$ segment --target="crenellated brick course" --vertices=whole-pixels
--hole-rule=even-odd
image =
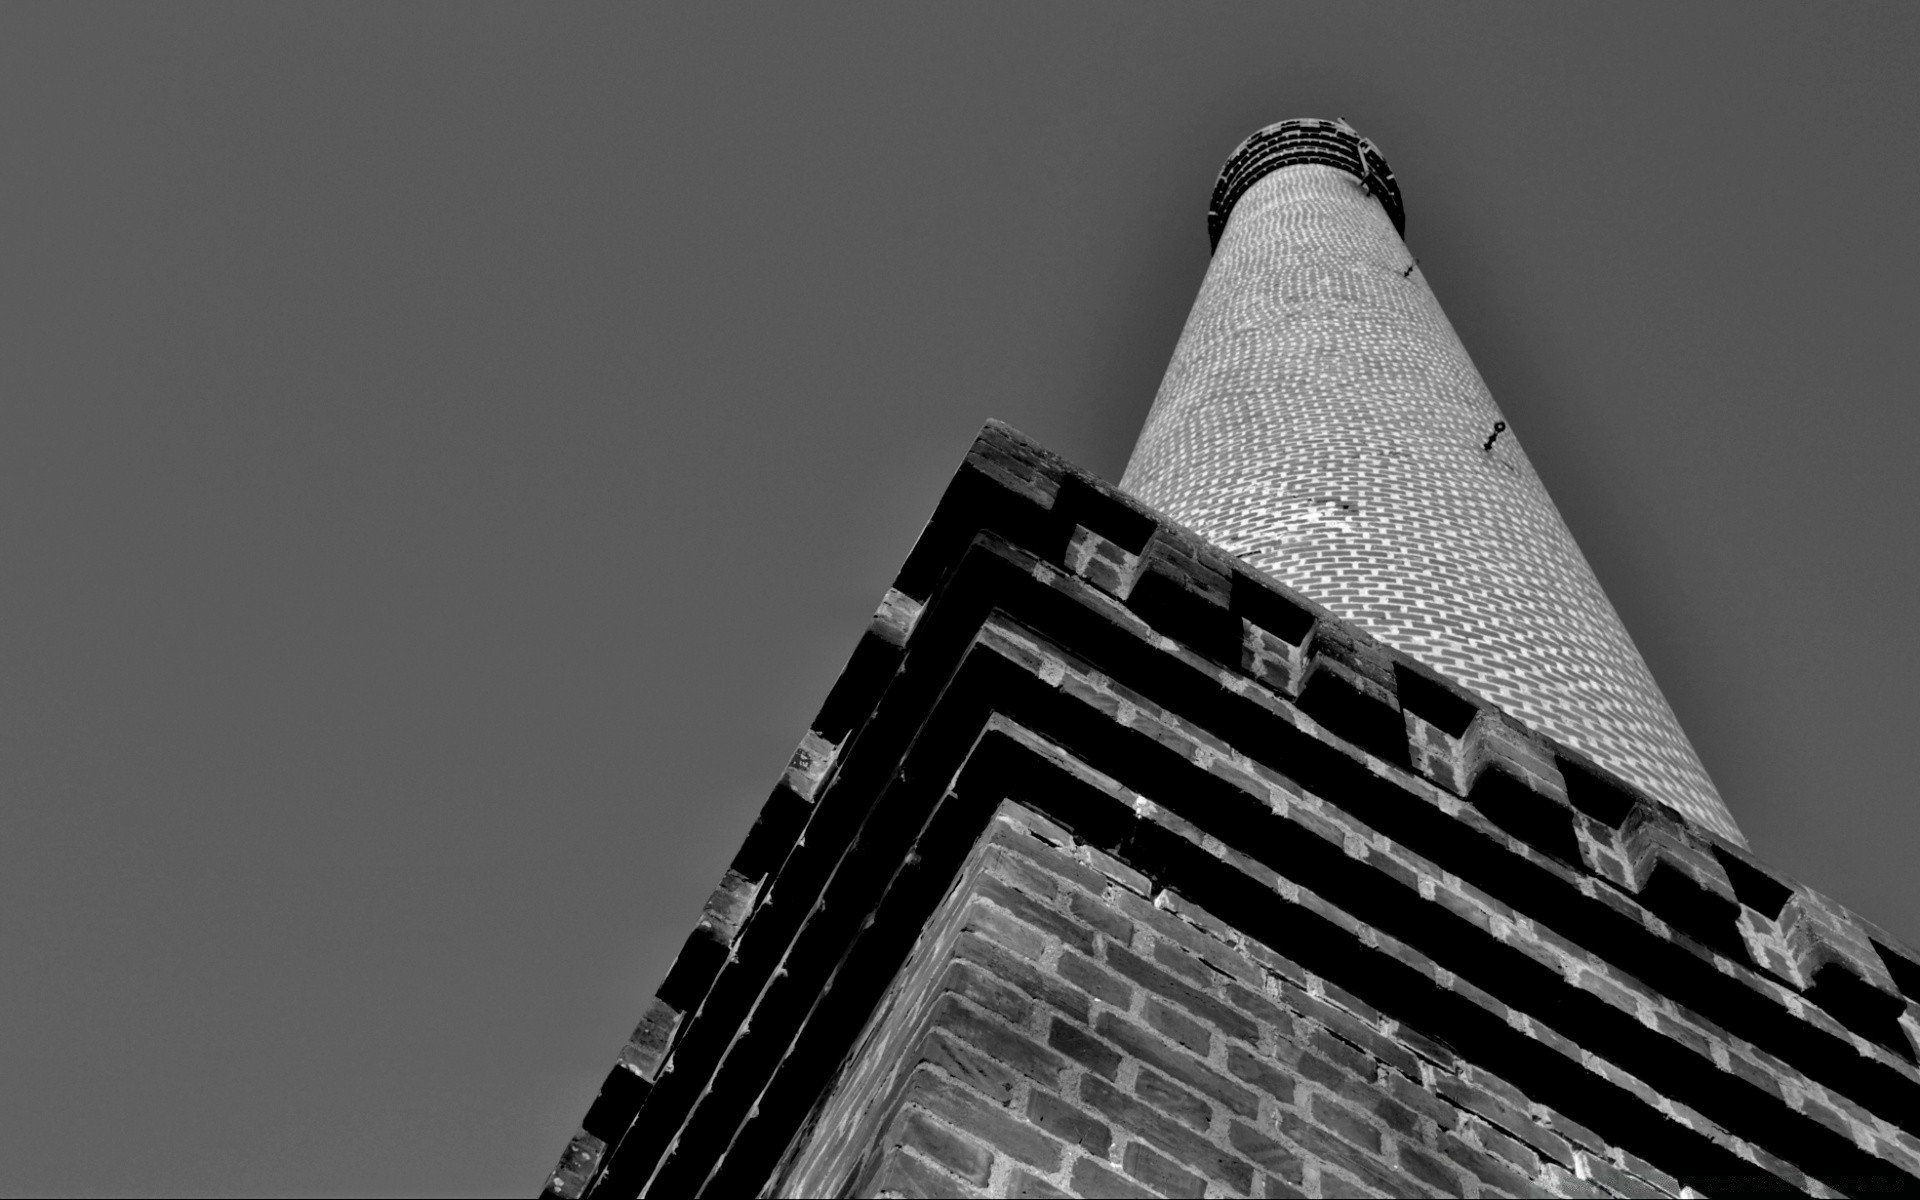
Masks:
[[[1913,1015],[1920,956],[1736,846],[1048,455],[1003,427],[989,426],[972,453],[548,1185],[554,1196],[675,1195],[1675,1195],[1736,1189],[1821,1194],[1920,1187],[1920,1044]],[[1123,551],[1089,553],[1089,530]]]

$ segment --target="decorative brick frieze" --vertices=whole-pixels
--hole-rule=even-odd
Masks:
[[[1119,495],[1058,465],[1003,427],[989,427],[894,588],[919,608],[905,638],[868,637],[815,724],[823,768],[784,779],[548,1186],[554,1194],[1158,1195],[1201,1187],[1217,1195],[1668,1195],[1738,1186],[1833,1194],[1920,1179],[1920,1078],[1907,1037],[1915,1012],[1898,976],[1920,959],[1878,931],[1476,696],[1194,541]],[[1071,555],[1082,523],[1051,511],[1064,494],[1182,599],[1141,604]],[[1394,719],[1398,745],[1357,744],[1355,721],[1312,711],[1315,670]],[[1280,625],[1295,657],[1259,671],[1244,631]]]

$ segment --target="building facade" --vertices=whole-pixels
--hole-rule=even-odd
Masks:
[[[1256,134],[1229,160],[1208,218],[1217,256],[1120,490],[1087,476],[1002,425],[983,430],[546,1186],[553,1196],[1177,1196],[1850,1194],[1920,1188],[1920,959],[1877,927],[1755,861],[1402,244],[1401,195],[1379,151],[1339,122],[1293,121]]]

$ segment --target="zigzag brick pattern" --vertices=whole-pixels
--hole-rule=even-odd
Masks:
[[[1311,126],[1298,136],[1326,141],[1332,122],[1290,122],[1261,133],[1268,173],[1249,183],[1245,147],[1228,165],[1236,190],[1209,271],[1122,481],[1122,489],[1484,697],[1731,839],[1743,837],[1396,229],[1399,192],[1372,146],[1340,126],[1356,146],[1344,170],[1316,146],[1308,158],[1282,154],[1286,126]]]

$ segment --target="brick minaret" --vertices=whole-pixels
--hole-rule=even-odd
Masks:
[[[555,1200],[689,1196],[1156,1197],[1856,1195],[1920,1191],[1920,951],[1751,856],[1399,239],[1401,204],[1384,160],[1344,125],[1293,121],[1256,136],[1234,156],[1214,201],[1218,254],[1121,491],[994,422],[980,434],[545,1184]]]
[[[1160,511],[1599,762],[1731,839],[1742,836],[1402,239],[1404,213],[1393,175],[1374,146],[1341,121],[1283,121],[1252,136],[1231,155],[1216,188],[1209,218],[1214,260],[1120,486]]]

